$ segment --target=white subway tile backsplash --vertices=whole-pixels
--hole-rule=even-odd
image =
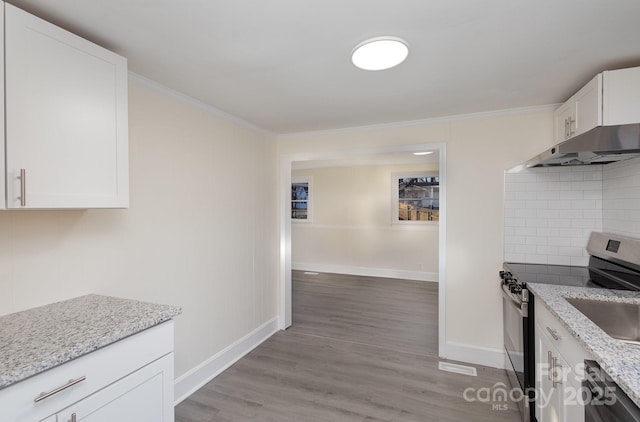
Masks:
[[[584,249],[576,247],[558,247],[557,250],[557,255],[565,256],[578,257],[583,256],[583,253]]]
[[[578,219],[583,218],[585,217],[585,213],[590,212],[597,212],[601,214],[601,210],[592,210],[570,209],[563,209],[561,210],[557,210],[558,214],[558,218],[569,219]]]
[[[555,246],[542,246],[542,245],[537,247],[536,251],[538,255],[554,256],[559,255],[559,247]]]
[[[538,235],[537,234],[537,230],[539,230],[535,228],[523,227],[516,227],[515,230],[515,234],[521,236],[529,236],[529,237]]]
[[[547,219],[556,219],[560,217],[560,213],[566,211],[563,211],[555,209],[540,209],[536,210],[531,210],[536,215],[532,216],[535,217]]]
[[[553,228],[568,228],[572,227],[572,221],[574,220],[568,219],[549,219],[548,222],[548,227]]]
[[[524,254],[510,253],[505,252],[504,257],[505,261],[512,262],[526,262],[525,260],[525,256]]]
[[[567,247],[574,246],[572,242],[573,240],[572,238],[564,237],[549,237],[548,240],[548,244],[554,246],[563,246]]]
[[[538,228],[543,227],[547,227],[549,226],[548,221],[550,220],[535,218],[529,218],[524,220],[526,220],[526,226],[529,227],[533,227]]]
[[[585,210],[577,211],[583,214],[582,215],[582,216],[587,219],[596,219],[601,221],[602,219],[603,214],[602,209],[595,209],[591,210]],[[576,218],[578,217],[573,217]]]
[[[602,198],[603,198],[603,193],[602,189],[598,190],[586,190],[582,192],[583,196],[583,199],[588,200],[598,200]]]
[[[601,190],[602,188],[602,182],[600,181],[582,181],[578,182],[572,182],[571,186],[572,190],[580,191],[593,190]]]
[[[553,265],[571,265],[571,257],[563,256],[559,256],[555,255],[557,256],[549,256],[548,258],[548,262],[546,263]]]
[[[584,180],[583,173],[584,172],[577,172],[570,171],[566,172],[563,172],[559,173],[559,180],[562,181],[580,181]]]
[[[515,215],[513,216],[520,218],[535,218],[538,216],[539,210],[533,209],[524,208],[522,209],[513,210]]]
[[[564,200],[555,201],[551,202],[549,208],[554,209],[570,209],[571,207],[571,200],[566,200],[562,199]]]
[[[506,173],[505,178],[505,261],[566,265],[585,260],[584,250],[591,230],[602,230],[602,189],[604,184],[602,166],[576,166],[527,169],[519,173]],[[637,197],[640,201],[640,190]]]
[[[524,262],[528,263],[539,264],[547,264],[548,262],[548,257],[547,255],[527,254],[524,258]]]
[[[587,266],[589,261],[589,257],[587,256],[583,256],[581,257],[570,257],[570,264],[568,265],[575,266]]]
[[[597,201],[595,200],[572,200],[571,203],[571,208],[574,209],[583,209],[581,210],[590,209],[595,209],[597,205]]]
[[[534,200],[538,199],[537,196],[537,192],[516,191],[512,193],[514,193],[517,200]]]
[[[548,201],[536,200],[531,200],[529,201],[525,201],[525,207],[528,209],[546,209],[550,206]]]
[[[634,237],[640,237],[640,158],[627,160],[605,166],[603,173],[603,231]]]
[[[539,191],[541,192],[536,192],[536,197],[532,198],[528,198],[530,199],[545,200],[559,200],[560,198],[560,192],[558,191]]]
[[[513,201],[505,201],[505,208],[508,209],[512,209],[525,208],[526,206],[526,201],[519,201],[515,200]]]

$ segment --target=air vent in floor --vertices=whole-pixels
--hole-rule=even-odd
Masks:
[[[439,369],[444,371],[456,373],[471,376],[477,376],[477,371],[475,367],[466,366],[462,365],[445,362],[439,362]]]

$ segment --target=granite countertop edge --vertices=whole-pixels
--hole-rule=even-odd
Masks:
[[[631,345],[612,338],[568,302],[565,298],[574,298],[640,304],[640,292],[626,291],[533,283],[526,284],[534,295],[536,300],[541,302],[577,340],[593,358],[611,377],[636,405],[640,406],[640,346]]]
[[[80,357],[142,331],[170,320],[182,313],[182,308],[170,305],[163,305],[99,295],[92,294],[7,315],[0,317],[0,391],[18,382]],[[69,322],[71,326],[72,334],[64,330]],[[62,325],[58,333],[50,332],[57,328],[58,324]]]

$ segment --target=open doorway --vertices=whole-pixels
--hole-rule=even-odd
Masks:
[[[438,354],[438,338],[442,339],[444,334],[444,249],[446,206],[444,160],[444,144],[423,144],[372,151],[355,151],[281,157],[281,235],[280,326],[285,329],[292,324],[292,274],[301,288],[301,300],[310,299],[306,294],[314,290],[327,298],[331,291],[316,291],[339,282],[343,292],[357,293],[356,301],[346,305],[354,308],[363,307],[354,313],[366,317],[367,309],[380,308],[381,292],[395,281],[397,289],[392,289],[389,306],[404,314],[404,327],[413,326],[415,321],[427,320],[436,325],[430,328],[434,334],[428,354]],[[357,185],[366,192],[362,207],[344,197],[344,192],[337,194],[330,209],[314,204],[314,191],[319,194],[327,189],[327,184],[334,186],[341,181]],[[402,180],[411,182],[414,190],[423,190],[430,183],[431,202],[408,200],[402,193],[393,200],[392,194]],[[425,293],[424,286],[433,286],[430,298],[432,305],[411,309],[411,300]],[[391,198],[386,204],[376,203],[372,192],[381,187],[368,187],[367,182],[374,181],[383,185],[384,195]],[[324,335],[333,323],[324,326],[307,324],[306,329],[315,329],[317,335]],[[307,245],[300,244],[300,232],[314,232]],[[368,326],[375,330],[378,322],[356,321],[361,327]],[[361,329],[357,334],[364,339],[378,337]],[[413,152],[433,151],[429,156],[413,156]],[[308,259],[310,250],[323,256],[318,259]],[[347,295],[328,301],[337,306]],[[419,254],[433,247],[430,259]],[[391,335],[384,341],[395,342],[396,338]],[[393,326],[379,328],[385,331],[393,331]],[[299,247],[295,254],[291,247],[297,243]],[[422,236],[421,243],[415,243],[416,236]],[[434,197],[434,181],[439,185]],[[369,294],[363,287],[374,289]],[[413,352],[410,345],[402,348]],[[416,325],[416,333],[424,328]],[[329,243],[318,242],[321,237]],[[292,191],[294,185],[298,194]]]

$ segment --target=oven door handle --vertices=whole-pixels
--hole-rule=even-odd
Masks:
[[[510,301],[516,308],[519,308],[520,313],[522,317],[528,317],[528,302],[521,302],[514,297],[509,291],[507,286],[503,284],[501,287],[502,292],[504,297]]]

